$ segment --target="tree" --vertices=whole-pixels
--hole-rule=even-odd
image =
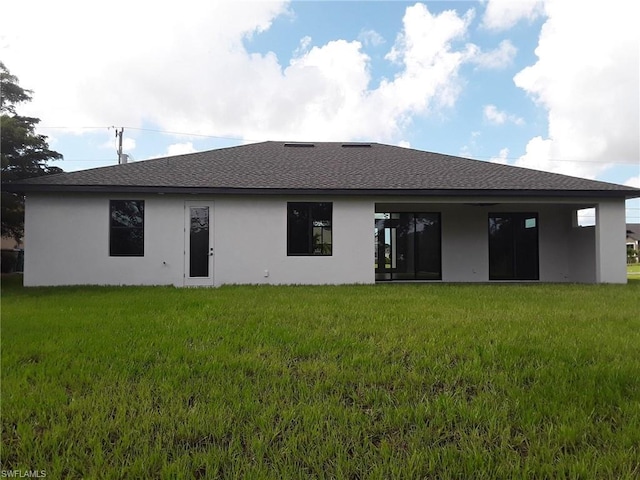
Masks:
[[[32,92],[19,86],[17,78],[11,74],[0,60],[0,149],[2,182],[10,182],[27,178],[63,172],[62,168],[46,165],[50,161],[62,159],[62,155],[56,151],[50,150],[47,141],[47,137],[36,133],[35,129],[40,120],[36,118],[21,116],[16,113],[16,105],[31,100]],[[1,232],[3,237],[11,237],[18,239],[22,237],[24,225],[24,195],[2,191],[1,204]]]

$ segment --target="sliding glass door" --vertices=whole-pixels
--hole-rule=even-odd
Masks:
[[[489,217],[489,280],[539,280],[538,217],[536,213],[511,213],[495,214],[491,213]]]
[[[375,264],[376,280],[438,280],[442,279],[441,270],[441,244],[440,213],[406,213],[377,213],[375,217]]]

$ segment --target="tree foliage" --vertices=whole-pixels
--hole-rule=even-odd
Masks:
[[[0,62],[0,147],[2,182],[10,182],[27,178],[63,172],[61,168],[47,165],[48,162],[62,159],[62,154],[49,149],[47,137],[36,133],[35,129],[40,120],[37,118],[22,116],[15,111],[17,105],[31,100],[32,92],[19,86],[17,77],[10,74],[4,63]],[[24,216],[24,195],[17,193],[2,191],[1,216],[2,237],[21,238],[23,234]]]

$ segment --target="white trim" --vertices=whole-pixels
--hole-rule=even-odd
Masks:
[[[188,287],[205,286],[214,286],[214,260],[215,256],[214,239],[214,231],[215,227],[214,216],[214,202],[210,201],[185,201],[184,206],[184,246],[183,250],[184,254],[184,281],[183,285]],[[204,277],[190,277],[190,242],[191,218],[190,216],[191,208],[203,207],[208,209],[209,244],[208,267],[208,276]]]

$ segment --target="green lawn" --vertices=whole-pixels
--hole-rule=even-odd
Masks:
[[[640,477],[640,279],[625,285],[463,285],[417,284],[336,287],[268,287],[232,286],[210,289],[78,287],[25,289],[6,277],[2,286],[1,366],[2,470],[45,470],[48,478],[506,478],[632,479]]]

